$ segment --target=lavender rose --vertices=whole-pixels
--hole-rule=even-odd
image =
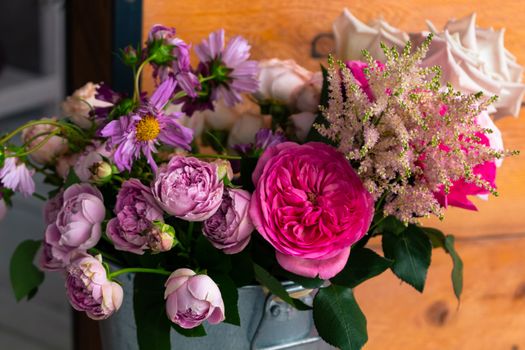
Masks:
[[[248,214],[251,194],[243,189],[230,189],[224,191],[222,204],[217,212],[203,223],[203,233],[215,248],[220,249],[227,254],[234,254],[243,250],[250,241],[251,232],[255,229]]]
[[[176,324],[183,328],[188,329],[196,327],[206,320],[211,324],[217,324],[221,322],[225,319],[224,312],[224,305],[220,291],[218,287],[212,279],[206,275],[197,275],[193,270],[182,268],[173,272],[170,276],[165,285],[166,311],[169,319]]]
[[[152,221],[163,220],[163,213],[156,203],[152,196],[149,188],[145,186],[137,179],[129,179],[123,183],[118,195],[114,210],[116,217],[111,219],[108,223],[106,231],[107,235],[113,242],[116,249],[131,252],[138,254],[143,254],[148,245],[147,238],[145,232],[152,227]]]
[[[223,184],[218,175],[217,165],[213,163],[208,163],[192,157],[174,156],[167,165],[160,168],[155,180],[152,185],[152,192],[154,197],[162,208],[170,214],[179,218],[189,221],[202,221],[207,219],[213,215],[218,209],[222,201],[223,189]]]
[[[73,308],[79,311],[84,311],[90,319],[99,320],[106,319],[119,309],[122,303],[123,295],[123,291],[121,286],[115,282],[109,281],[105,269],[102,264],[100,255],[96,258],[86,254],[80,254],[75,257],[67,268],[66,289],[68,298]]]
[[[65,191],[61,191],[52,198],[47,201],[44,205],[44,220],[47,226],[55,222],[59,212],[62,208],[64,201],[63,195]]]

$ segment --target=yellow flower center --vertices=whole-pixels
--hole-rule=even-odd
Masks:
[[[146,115],[139,121],[136,127],[136,137],[138,141],[149,141],[153,140],[157,137],[160,132],[160,125],[155,117],[150,115]]]

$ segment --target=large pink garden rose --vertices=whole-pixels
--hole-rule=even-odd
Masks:
[[[326,144],[313,142],[302,145],[286,142],[267,149],[260,159],[253,174],[253,181],[257,185],[250,204],[250,215],[257,230],[276,250],[276,256],[280,265],[287,270],[299,275],[310,277],[331,278],[343,269],[350,253],[350,246],[365,235],[370,225],[374,211],[373,199],[363,186],[361,181],[344,156],[334,148]]]

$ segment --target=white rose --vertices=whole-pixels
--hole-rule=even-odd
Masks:
[[[317,72],[311,75],[313,76],[299,89],[295,103],[296,109],[301,112],[306,112],[317,113],[320,102],[320,96],[322,87],[323,79],[321,72]]]
[[[384,60],[384,55],[380,45],[381,41],[388,46],[403,47],[409,39],[408,34],[390,25],[381,19],[374,20],[367,25],[356,18],[352,14],[348,9],[344,9],[343,13],[336,19],[333,25],[333,29],[336,46],[336,56],[343,60],[363,60],[362,50],[367,49],[373,57],[380,60]]]
[[[92,116],[90,116],[90,112],[93,108],[100,107],[109,107],[113,105],[111,103],[99,100],[95,98],[99,85],[89,82],[77,90],[62,103],[62,112],[68,117],[70,117],[73,122],[82,128],[88,129],[92,126],[93,120]]]
[[[521,83],[523,67],[516,63],[516,59],[504,46],[504,30],[484,29],[475,27],[476,14],[457,20],[452,20],[447,23],[443,32],[439,33],[429,21],[430,30],[436,34],[426,58],[422,61],[425,66],[438,65],[443,69],[442,82],[449,82],[457,89],[466,93],[473,93],[481,91],[490,96],[495,95],[500,97],[494,104],[495,109],[494,117],[498,118],[509,115],[518,116],[525,90],[525,85]],[[426,33],[411,34],[411,39],[416,46],[426,37]]]
[[[312,79],[313,73],[300,66],[293,60],[288,60],[270,59],[259,62],[259,74],[258,78],[260,82],[258,91],[253,95],[260,101],[270,101],[283,103],[294,110],[297,97],[304,85]]]

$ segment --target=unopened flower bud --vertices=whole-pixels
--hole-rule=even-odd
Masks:
[[[132,46],[128,46],[123,50],[122,51],[122,59],[124,63],[125,64],[132,67],[136,65],[138,63],[138,59],[137,52]]]
[[[107,162],[103,160],[98,162],[94,163],[90,169],[91,173],[91,179],[90,177],[91,182],[98,184],[102,184],[110,181],[114,172],[113,167]]]
[[[222,159],[218,159],[213,162],[217,165],[217,167],[218,175],[219,179],[223,179],[227,178],[230,182],[233,178],[233,171],[231,165],[231,164],[228,160]]]
[[[176,245],[175,235],[175,231],[173,227],[167,224],[163,223],[159,221],[154,221],[153,226],[148,233],[147,236],[148,245],[153,253],[157,253],[169,251],[171,249]]]

